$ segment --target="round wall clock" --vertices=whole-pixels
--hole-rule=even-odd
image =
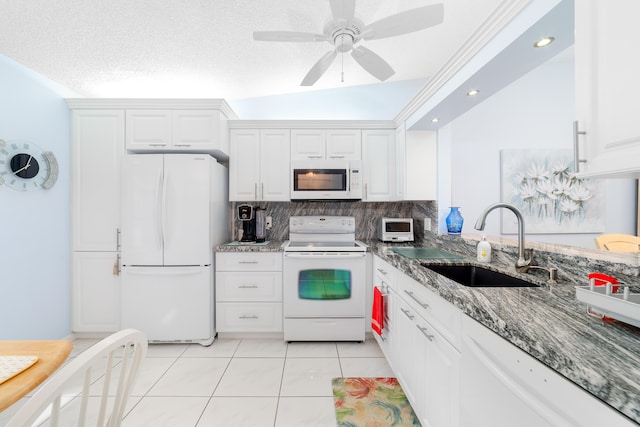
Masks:
[[[22,191],[27,191],[44,189],[48,191],[55,183],[58,176],[58,166],[57,161],[53,153],[49,151],[44,151],[39,147],[31,142],[23,141],[5,141],[0,139],[0,185],[3,184],[15,190]]]

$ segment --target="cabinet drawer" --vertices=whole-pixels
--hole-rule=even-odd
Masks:
[[[216,300],[222,302],[232,301],[241,302],[262,301],[277,302],[281,302],[282,298],[282,272],[218,272],[216,275]]]
[[[408,302],[410,306],[429,322],[453,345],[458,349],[460,345],[460,311],[454,306],[430,290],[420,283],[406,275],[402,275],[399,281],[399,295]]]
[[[216,255],[216,271],[282,271],[282,253],[276,252],[218,252]]]
[[[377,286],[381,286],[386,285],[392,289],[396,289],[395,283],[396,283],[397,272],[398,270],[390,264],[384,260],[377,256],[374,256],[373,267],[374,284]]]
[[[282,303],[225,303],[216,303],[216,328],[218,332],[282,332],[283,316]]]

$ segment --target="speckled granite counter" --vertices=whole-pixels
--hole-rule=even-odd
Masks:
[[[282,245],[284,244],[284,241],[278,240],[271,240],[264,243],[258,244],[240,244],[237,242],[232,242],[220,245],[216,247],[216,252],[278,252],[283,251]]]
[[[574,256],[569,261],[555,260],[558,264],[540,264],[560,267],[559,284],[547,285],[543,271],[525,275],[516,273],[512,263],[516,256],[493,250],[494,262],[483,266],[536,282],[540,288],[472,288],[461,285],[421,266],[421,262],[436,264],[476,264],[473,247],[469,242],[454,244],[449,241],[441,244],[435,242],[425,243],[424,246],[436,247],[466,256],[465,260],[411,260],[389,250],[396,245],[368,241],[371,251],[459,308],[468,315],[565,377],[640,424],[640,329],[620,322],[607,323],[586,314],[586,305],[576,299],[574,286],[586,284],[586,272],[597,271],[598,261],[591,263]],[[626,272],[625,283],[638,286],[637,270],[624,263],[618,265],[614,262],[608,267],[617,271],[617,278]]]
[[[559,268],[559,284],[547,285],[542,271],[524,275],[516,273],[513,266],[517,250],[510,241],[493,241],[492,263],[482,266],[539,283],[540,288],[471,288],[463,286],[423,267],[420,263],[444,264],[475,263],[475,240],[441,236],[420,244],[386,244],[376,241],[366,241],[371,251],[459,308],[466,314],[636,422],[640,425],[640,329],[620,322],[607,323],[586,314],[586,305],[576,299],[574,286],[587,284],[586,275],[594,270],[614,275],[624,283],[639,288],[640,263],[638,258],[578,249],[568,249],[558,253],[552,245],[527,244],[527,248],[534,245],[537,264]],[[411,260],[389,250],[398,246],[419,246],[434,247],[464,256],[463,260]],[[283,241],[273,241],[261,246],[245,245],[221,245],[215,250],[223,252],[282,251]]]

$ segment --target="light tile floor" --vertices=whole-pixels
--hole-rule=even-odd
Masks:
[[[289,343],[276,339],[218,339],[209,347],[203,347],[198,344],[151,344],[130,399],[129,408],[123,422],[124,427],[160,426],[182,427],[206,426],[265,427],[336,426],[331,384],[331,378],[355,376],[382,377],[394,376],[375,340],[370,337],[363,343]],[[93,344],[96,340],[77,340],[71,358]],[[0,427],[18,406],[20,402],[0,414]]]

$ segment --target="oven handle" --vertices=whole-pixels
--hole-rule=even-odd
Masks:
[[[291,258],[302,259],[311,259],[314,257],[325,259],[336,259],[359,258],[367,256],[364,252],[353,253],[333,254],[324,252],[322,253],[295,254],[285,253],[285,257]]]

